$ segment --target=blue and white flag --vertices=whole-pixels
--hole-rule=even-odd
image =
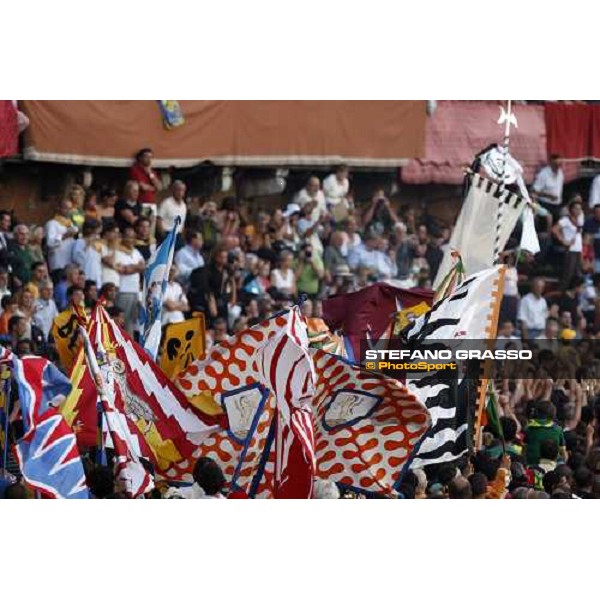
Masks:
[[[167,288],[169,273],[173,260],[177,231],[181,222],[181,218],[177,217],[171,230],[161,244],[155,251],[148,262],[144,276],[143,304],[140,316],[140,320],[142,328],[140,343],[151,358],[155,360],[159,349],[161,333],[161,320],[163,299]]]

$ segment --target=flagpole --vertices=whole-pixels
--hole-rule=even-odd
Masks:
[[[499,185],[498,190],[500,196],[505,191],[506,185],[506,169],[508,160],[510,140],[510,129],[512,124],[516,124],[516,120],[512,112],[512,100],[507,100],[507,111],[501,106],[501,114],[498,123],[505,123],[502,150],[502,165]],[[499,236],[503,212],[503,202],[500,197],[498,201],[497,222],[496,244],[494,250],[494,264],[498,263],[501,251],[499,241]]]

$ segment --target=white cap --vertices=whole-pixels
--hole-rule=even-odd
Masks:
[[[288,218],[297,213],[300,213],[301,208],[298,204],[294,203],[289,203],[283,213],[284,218]]]

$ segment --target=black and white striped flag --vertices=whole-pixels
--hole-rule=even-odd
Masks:
[[[502,293],[505,266],[497,266],[482,271],[464,280],[452,294],[436,303],[430,311],[420,317],[401,334],[403,340],[411,349],[450,350],[455,351],[465,347],[469,340],[488,340],[496,337],[498,312]],[[449,377],[441,371],[418,378],[407,378],[407,387],[429,409],[432,425],[415,452],[411,468],[421,468],[428,465],[453,461],[467,452],[469,439],[469,411],[474,408],[469,398],[474,400],[479,366],[475,364],[476,372],[468,371]]]

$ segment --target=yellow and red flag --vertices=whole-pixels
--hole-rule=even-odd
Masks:
[[[136,442],[136,452],[154,465],[158,475],[165,476],[173,464],[187,464],[190,469],[194,464],[188,464],[199,444],[209,435],[224,426],[223,417],[207,415],[191,405],[182,393],[151,359],[109,316],[101,305],[97,305],[90,318],[88,332],[94,352],[104,353],[114,379],[114,407],[126,420],[131,434]],[[86,365],[83,347],[81,347],[71,376],[73,390],[62,407],[63,414],[76,432],[81,446],[96,446],[98,390],[92,374]]]

